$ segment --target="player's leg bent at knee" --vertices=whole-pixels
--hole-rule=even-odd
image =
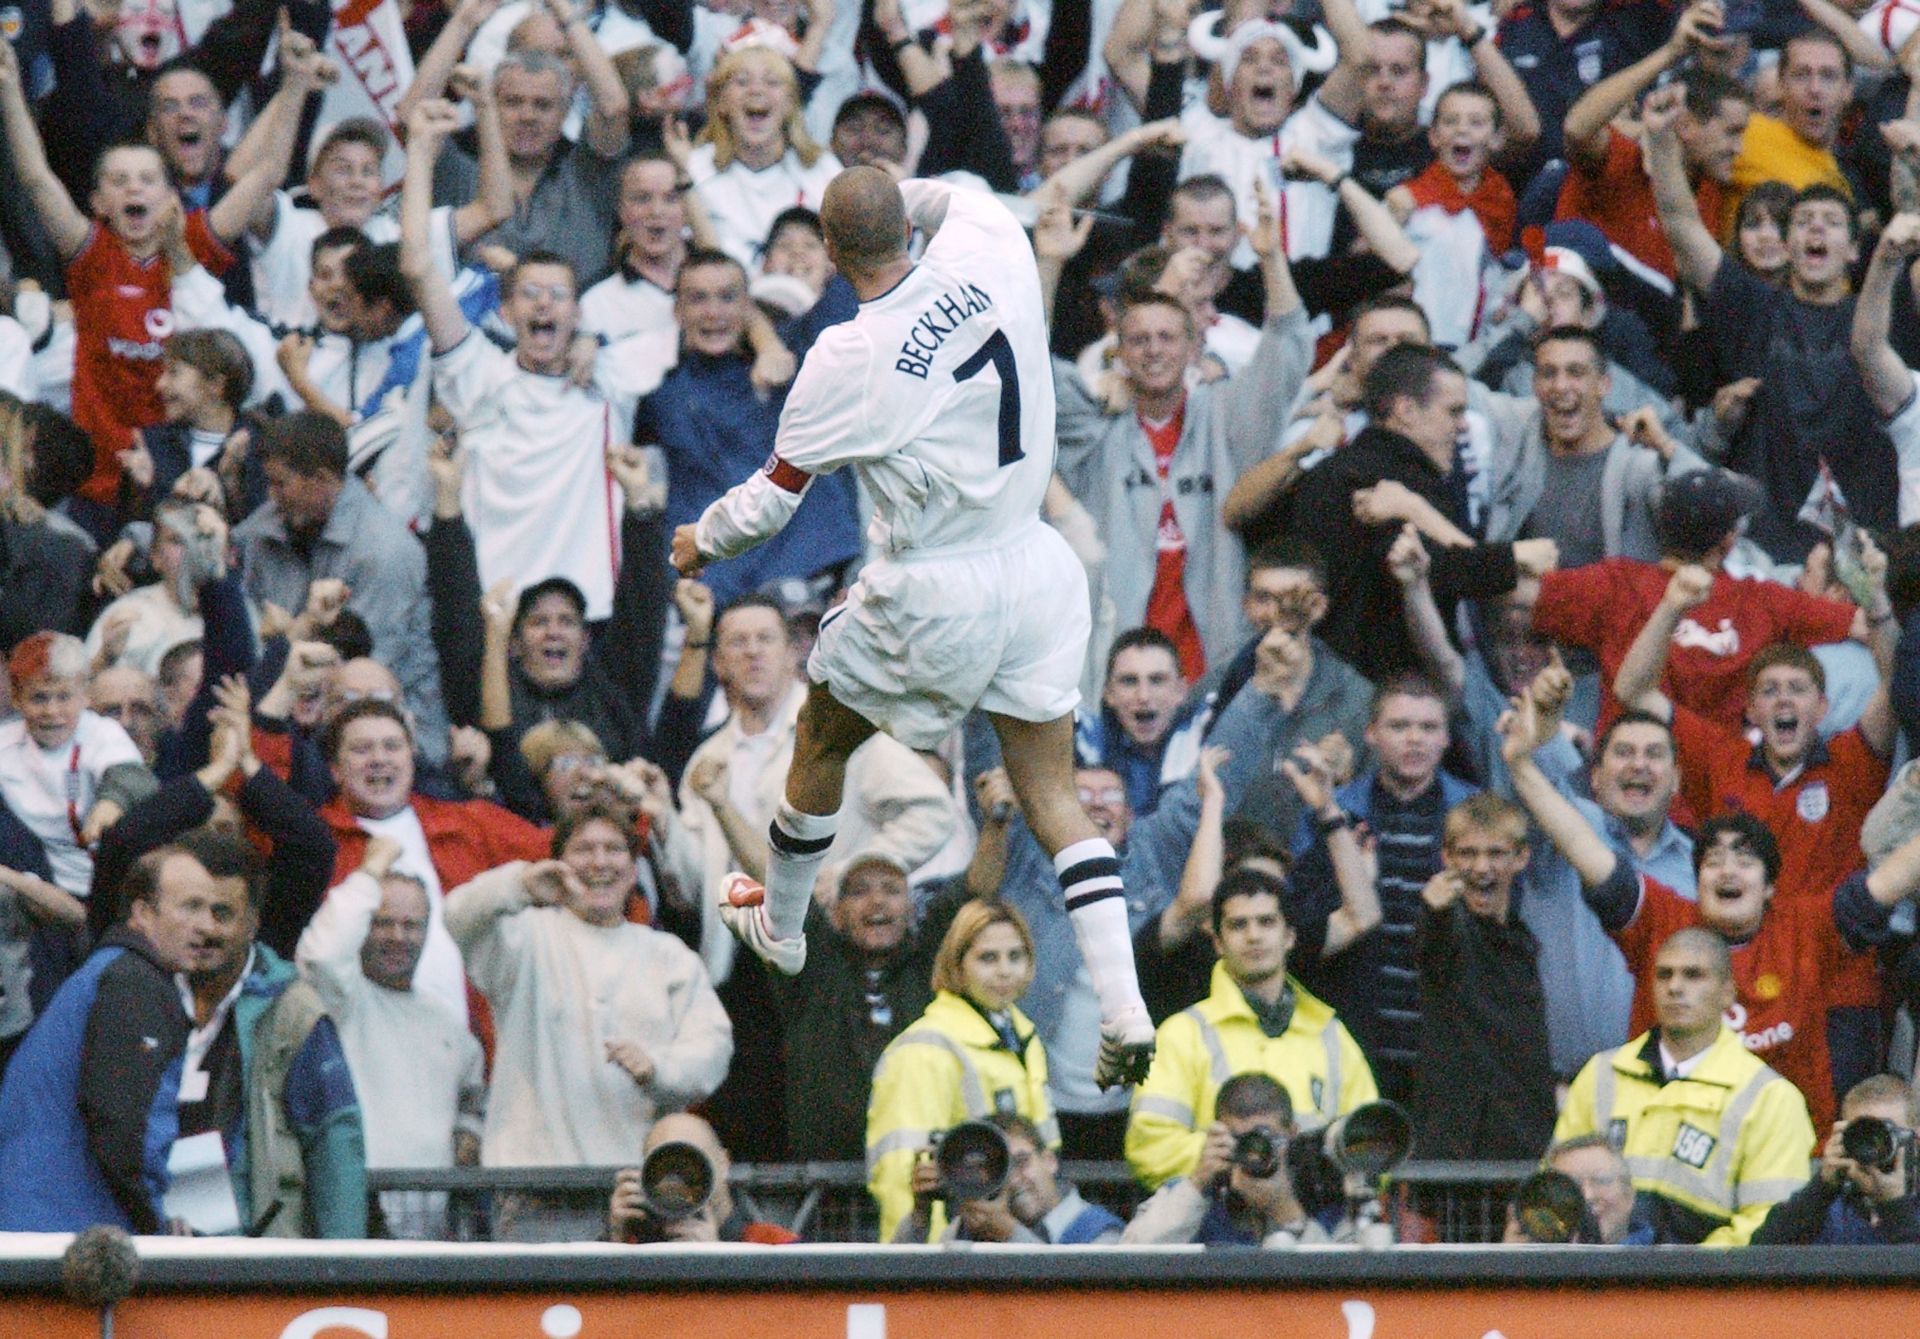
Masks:
[[[771,929],[778,938],[792,938],[801,935],[817,872],[835,836],[848,758],[876,732],[873,724],[834,698],[824,684],[813,683],[797,719],[795,745],[784,794],[769,830],[769,854],[766,885],[766,912]]]
[[[1112,845],[1101,836],[1079,803],[1072,772],[1072,717],[1036,723],[993,713],[990,718],[999,736],[1008,775],[1030,829],[1053,860],[1079,947],[1100,1002],[1104,1029],[1121,1031],[1129,1042],[1151,1041],[1152,1029],[1139,991],[1118,856]]]

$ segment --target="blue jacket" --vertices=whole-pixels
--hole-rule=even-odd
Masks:
[[[1083,767],[1100,766],[1109,768],[1121,777],[1135,819],[1152,814],[1164,789],[1180,777],[1189,774],[1198,748],[1184,750],[1178,775],[1169,775],[1169,746],[1190,724],[1205,703],[1192,698],[1177,711],[1166,733],[1156,742],[1142,747],[1128,736],[1114,711],[1102,703],[1092,710],[1083,705],[1075,717],[1076,764]]]
[[[696,523],[709,504],[763,467],[773,452],[787,388],[762,398],[750,382],[751,359],[745,352],[717,358],[682,348],[679,363],[636,409],[633,441],[640,445],[657,445],[666,457],[670,484],[666,509],[668,534],[677,526]],[[717,609],[778,579],[807,577],[859,558],[863,548],[853,474],[841,471],[814,479],[792,520],[780,533],[746,554],[710,565],[702,578],[712,589]],[[781,336],[801,359],[824,326],[853,317],[858,305],[845,285],[830,284],[818,307],[780,329]]]
[[[125,926],[108,933],[99,949],[62,986],[15,1053],[0,1089],[0,1231],[76,1232],[101,1222],[139,1233],[157,1233],[164,1220],[162,1203],[168,1184],[167,1159],[178,1128],[178,1088],[190,1023],[171,974],[144,938]]]

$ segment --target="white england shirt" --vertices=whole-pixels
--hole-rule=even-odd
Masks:
[[[876,508],[868,539],[883,552],[983,546],[1012,535],[1036,520],[1055,457],[1055,401],[1039,281],[1030,243],[1014,216],[991,195],[924,179],[901,184],[909,220],[918,228],[946,213],[919,263],[890,291],[862,304],[856,319],[825,330],[809,354],[787,400],[769,467],[713,504],[699,523],[700,551],[714,558],[733,556],[775,533],[793,512],[810,477],[852,465]]]

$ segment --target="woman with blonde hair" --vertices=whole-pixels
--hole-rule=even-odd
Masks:
[[[796,204],[819,210],[827,184],[842,170],[838,159],[812,139],[804,124],[802,95],[795,67],[787,57],[766,46],[750,46],[726,53],[715,65],[708,81],[707,100],[709,119],[687,166],[692,183],[712,222],[719,246],[753,273],[776,216]]]
[[[880,1210],[880,1241],[891,1241],[901,1221],[916,1211],[915,1167],[934,1135],[964,1121],[982,1120],[999,1113],[1019,1114],[1034,1123],[1050,1147],[1059,1147],[1059,1133],[1046,1092],[1047,1059],[1034,1027],[1014,1003],[1030,986],[1034,970],[1033,940],[1020,912],[998,901],[972,901],[961,907],[941,944],[933,965],[934,998],[924,1013],[886,1048],[876,1068],[868,1114],[867,1140],[868,1186]],[[937,1212],[929,1214],[927,1240],[936,1239],[945,1225]]]

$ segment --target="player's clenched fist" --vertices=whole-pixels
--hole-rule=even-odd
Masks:
[[[673,566],[681,576],[690,578],[699,576],[707,561],[700,555],[695,537],[696,525],[687,524],[677,527],[672,538],[670,559]]]

